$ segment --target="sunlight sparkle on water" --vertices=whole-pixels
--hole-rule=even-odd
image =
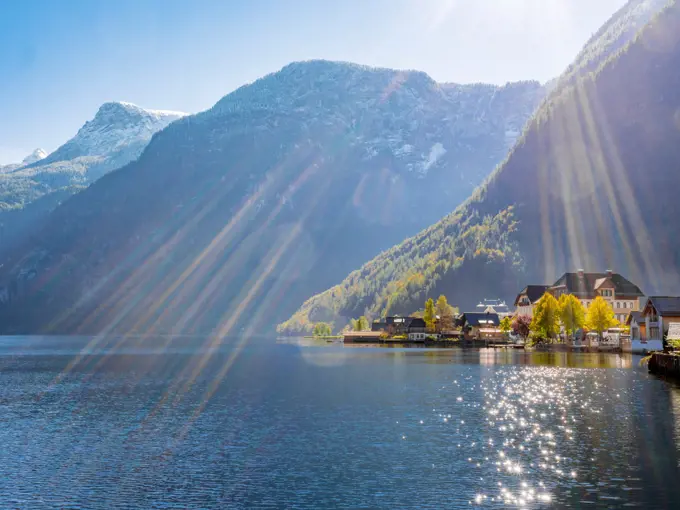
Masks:
[[[592,411],[589,400],[590,396],[567,372],[550,367],[540,367],[529,370],[505,369],[497,371],[482,384],[488,438],[477,446],[473,442],[467,449],[478,462],[477,466],[484,470],[493,469],[494,475],[485,479],[497,480],[498,493],[488,500],[485,494],[490,490],[489,485],[477,487],[472,502],[478,505],[495,503],[507,506],[525,507],[529,505],[546,504],[552,501],[551,489],[561,485],[573,483],[576,478],[576,470],[560,452],[561,441],[573,439],[574,431],[562,425],[575,420],[571,411],[581,407]],[[488,454],[496,448],[496,460],[490,463]]]

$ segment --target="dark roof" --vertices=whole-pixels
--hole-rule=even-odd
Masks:
[[[462,326],[469,325],[474,327],[487,326],[498,326],[500,323],[499,315],[495,313],[481,313],[471,312],[462,314],[460,321]],[[479,321],[491,321],[491,323],[485,323],[483,324]]]
[[[672,296],[649,296],[647,306],[651,303],[659,315],[664,316],[668,315],[675,316],[680,316],[680,297]]]
[[[371,326],[371,331],[383,331],[387,328],[387,324],[386,322],[374,321]]]
[[[413,317],[401,316],[387,316],[382,319],[381,322],[384,322],[389,325],[397,323],[398,324],[402,324],[408,326],[413,319]]]
[[[547,285],[528,285],[520,292],[516,298],[514,305],[517,306],[520,296],[527,295],[527,296],[531,303],[533,303],[539,300],[547,290],[549,286]]]
[[[413,327],[418,328],[422,328],[426,327],[424,319],[415,317],[397,316],[388,316],[372,323],[372,331],[379,331],[387,329],[391,325],[397,325],[404,328],[409,328]]]
[[[599,280],[609,278],[613,284],[616,297],[627,297],[631,298],[644,296],[640,288],[618,273],[582,273],[582,277],[576,272],[563,274],[551,287],[555,287],[566,286],[568,292],[582,298],[592,298],[596,297],[595,288]]]
[[[634,319],[637,324],[641,324],[645,322],[644,317],[642,312],[638,311],[633,311],[629,313],[625,324],[629,325],[631,324],[633,319]]]

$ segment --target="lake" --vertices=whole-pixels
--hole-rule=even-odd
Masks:
[[[342,346],[309,340],[279,342],[272,338],[235,339],[147,338],[0,337],[0,508],[391,508],[552,507],[569,508],[602,507],[680,508],[680,388],[649,375],[632,355],[543,353],[456,349],[440,350]]]

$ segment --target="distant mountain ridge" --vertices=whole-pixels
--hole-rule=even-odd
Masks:
[[[0,173],[8,173],[18,168],[23,167],[41,160],[45,158],[47,154],[43,149],[37,148],[30,154],[23,159],[21,163],[13,163],[2,165],[0,165]]]
[[[673,1],[653,16],[640,35],[627,30],[629,45],[610,54],[594,74],[584,67],[576,77],[569,75],[542,106],[503,165],[454,213],[368,262],[337,285],[311,298],[278,330],[291,334],[305,332],[316,321],[334,322],[338,329],[358,315],[376,317],[386,313],[408,313],[421,307],[426,298],[445,293],[453,304],[469,310],[480,300],[492,296],[511,301],[519,290],[530,283],[550,283],[561,273],[579,268],[597,272],[612,267],[648,292],[677,294],[680,283],[680,248],[673,230],[679,213],[674,191],[680,186],[680,123],[680,7]],[[629,2],[628,9],[647,2]]]
[[[39,166],[62,161],[78,161],[78,158],[94,158],[115,159],[117,165],[122,162],[126,163],[137,158],[154,134],[162,129],[172,122],[186,115],[182,112],[145,109],[128,102],[109,102],[103,104],[98,110],[94,118],[83,125],[75,136],[39,162]],[[100,168],[97,173],[101,173],[105,170]]]
[[[0,264],[5,253],[21,239],[31,234],[32,229],[59,203],[106,173],[125,165],[139,156],[153,135],[175,120],[183,117],[185,113],[156,110],[146,110],[130,103],[120,102],[110,102],[102,105],[92,120],[86,122],[76,135],[49,155],[43,149],[37,149],[20,164],[2,167],[0,178]]]
[[[369,68],[347,63],[311,61],[294,63],[228,95],[205,112],[179,119],[154,136],[137,161],[105,176],[56,209],[41,232],[14,252],[0,271],[0,286],[6,290],[0,325],[8,331],[98,331],[109,328],[119,331],[224,331],[255,323],[262,330],[286,317],[302,299],[328,285],[369,258],[454,209],[499,164],[544,96],[544,89],[535,81],[502,86],[438,84],[422,72]],[[112,320],[115,308],[123,314]]]
[[[34,150],[31,154],[24,158],[21,165],[26,166],[35,163],[44,159],[48,156],[47,152],[40,148]]]

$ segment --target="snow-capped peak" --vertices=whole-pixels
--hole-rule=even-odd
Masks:
[[[28,165],[34,163],[43,159],[48,155],[46,151],[41,148],[36,148],[31,154],[24,158],[22,162],[22,166]]]
[[[106,103],[104,104],[118,104],[122,106],[127,109],[148,114],[158,116],[158,117],[171,116],[176,118],[180,118],[185,116],[189,114],[184,112],[168,110],[152,109],[146,109],[129,102],[121,101],[120,102]]]
[[[188,114],[182,112],[159,110],[148,110],[127,102],[107,102],[100,106],[93,119],[85,123],[74,137],[48,156],[44,162],[49,163],[59,161],[71,160],[77,157],[107,157],[118,151],[131,147],[140,146],[133,151],[138,155],[154,134],[164,128],[172,122]]]

